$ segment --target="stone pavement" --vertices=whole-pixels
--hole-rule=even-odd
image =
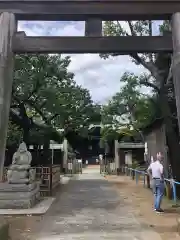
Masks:
[[[144,226],[142,227],[138,221],[134,216],[132,210],[129,205],[127,205],[123,197],[121,198],[111,184],[99,174],[99,168],[88,168],[84,170],[82,175],[77,176],[68,183],[62,193],[57,193],[57,197],[52,206],[42,219],[36,226],[33,235],[30,239],[35,240],[90,240],[94,239],[98,240],[102,239],[113,240],[119,239],[124,240],[161,240],[160,236],[152,230]]]

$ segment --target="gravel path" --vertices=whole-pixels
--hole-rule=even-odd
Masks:
[[[143,229],[138,220],[134,217],[133,212],[129,205],[126,204],[124,197],[119,195],[109,182],[102,177],[99,173],[99,168],[88,168],[84,170],[83,174],[72,179],[63,190],[63,192],[58,193],[55,201],[45,216],[38,222],[33,230],[33,236],[29,239],[36,240],[76,240],[74,239],[83,240],[91,240],[93,239],[98,240],[102,239],[113,240],[119,239],[124,240],[153,240],[161,240],[158,234],[147,228]]]

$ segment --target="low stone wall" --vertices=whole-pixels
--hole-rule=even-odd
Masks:
[[[7,222],[2,218],[0,218],[0,240],[8,240],[9,238],[8,234],[9,230],[9,226]]]

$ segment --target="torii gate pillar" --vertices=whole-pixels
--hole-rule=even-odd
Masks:
[[[177,114],[179,130],[180,132],[180,13],[174,13],[172,17],[172,29],[173,47],[173,59],[172,66],[173,80],[175,92],[176,104],[177,110]]]
[[[9,117],[9,113],[11,101],[12,84],[13,80],[13,60],[14,56],[12,49],[12,41],[14,33],[16,30],[16,22],[14,14],[5,12],[0,15],[0,181],[2,180],[3,176],[4,163],[6,146],[6,142],[8,126]]]

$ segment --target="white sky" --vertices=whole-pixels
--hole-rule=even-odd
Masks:
[[[98,54],[72,54],[71,57],[72,61],[69,67],[69,70],[75,73],[75,78],[76,82],[89,90],[94,101],[101,103],[107,102],[113,94],[117,92],[121,86],[120,79],[124,72],[128,71],[133,72],[136,74],[139,74],[145,71],[143,67],[135,65],[128,56],[124,56],[112,57],[106,60],[101,59]],[[32,36],[84,36],[84,22],[20,22],[18,27],[20,31],[25,31],[27,35]],[[158,32],[158,24],[154,24],[154,32]],[[125,27],[126,27],[126,23],[122,23]]]

